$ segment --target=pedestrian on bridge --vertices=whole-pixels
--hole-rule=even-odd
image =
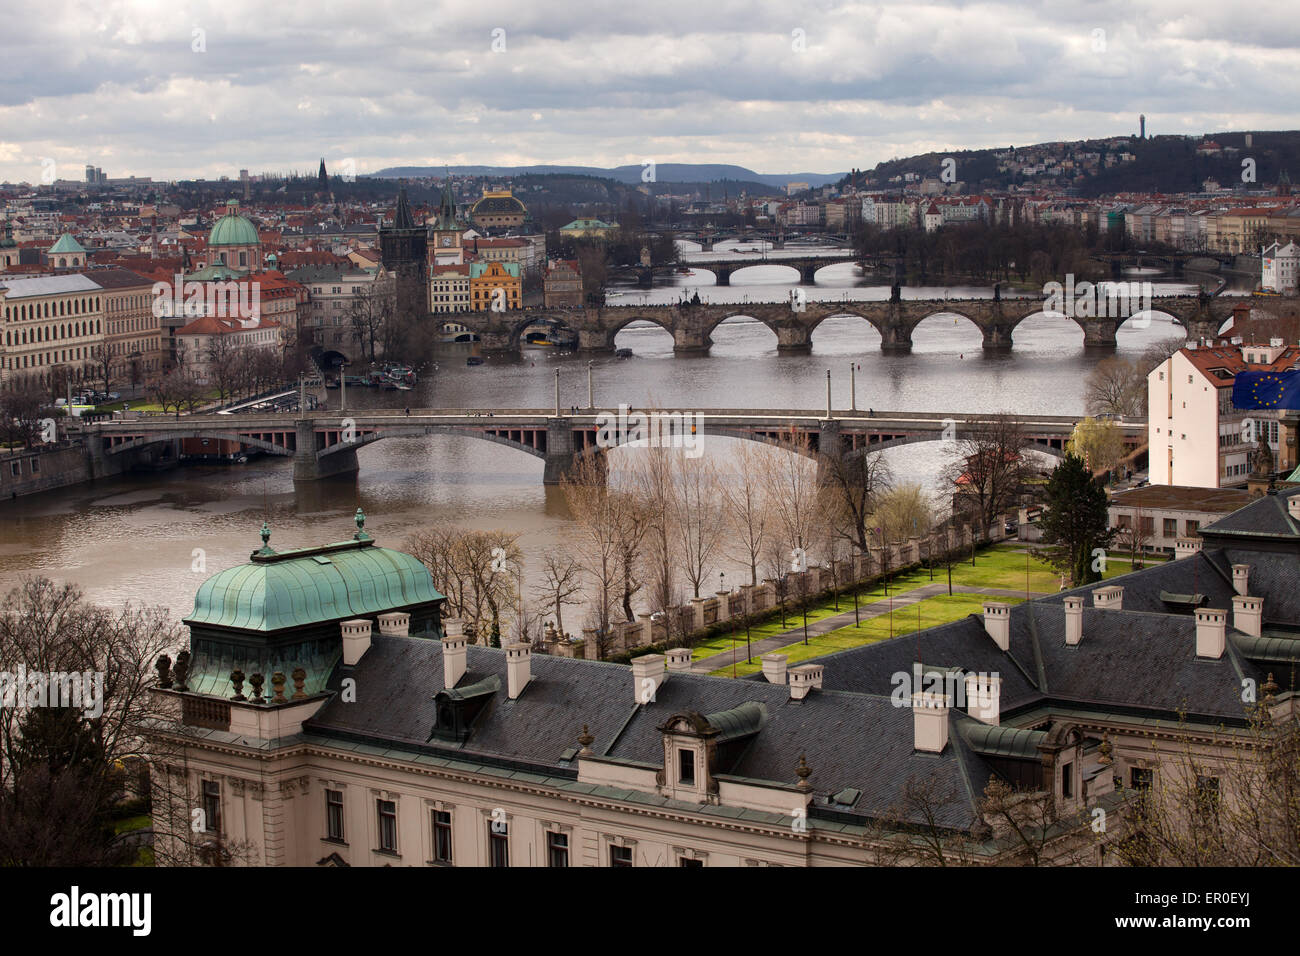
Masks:
[[[404,410],[406,416],[409,417],[410,413],[410,409],[407,406]]]

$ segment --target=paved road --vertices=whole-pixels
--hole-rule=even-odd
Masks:
[[[862,622],[890,613],[891,606],[895,612],[929,597],[947,593],[948,583],[936,581],[895,595],[891,599],[887,598],[859,606],[858,617]],[[802,623],[779,634],[751,643],[751,653],[755,659],[766,653],[773,652],[804,638]],[[738,664],[746,660],[743,642],[738,642],[734,649],[697,660],[691,665],[692,672],[707,673],[731,665],[734,659]],[[854,623],[854,611],[850,606],[849,610],[809,623],[807,631],[809,638],[823,634]],[[959,585],[954,584],[953,593],[978,594],[994,597],[1012,597],[1025,598],[1026,591],[1022,590]],[[1046,592],[1030,592],[1031,596],[1040,596]],[[789,615],[801,620],[798,614]]]

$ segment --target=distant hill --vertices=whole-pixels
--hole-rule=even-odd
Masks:
[[[1014,170],[999,170],[999,154],[1006,154],[1011,147],[934,152],[886,161],[866,172],[872,186],[887,185],[890,178],[911,173],[919,177],[940,177],[945,159],[954,159],[956,179],[966,184],[966,192],[1004,189],[1013,185],[1056,185],[1071,188],[1077,195],[1089,197],[1126,192],[1155,193],[1198,192],[1204,179],[1215,179],[1224,187],[1264,188],[1276,183],[1283,169],[1294,179],[1300,174],[1300,131],[1238,131],[1208,133],[1201,136],[1160,135],[1144,139],[1128,136],[1014,147],[1015,156],[1049,155],[1078,162],[1081,154],[1099,152],[1104,156],[1130,154],[1135,158],[1074,177],[1027,176]],[[1225,149],[1214,155],[1198,155],[1197,146],[1209,139]],[[1254,181],[1242,181],[1244,159],[1254,159]],[[1253,139],[1250,147],[1245,144],[1247,134]]]
[[[809,173],[761,174],[740,166],[724,164],[699,164],[665,163],[655,166],[655,181],[659,183],[689,183],[738,182],[757,183],[772,188],[783,189],[788,182],[804,182],[813,188],[844,179],[845,173],[823,174]],[[642,183],[643,167],[638,164],[609,168],[581,166],[540,165],[518,166],[493,166],[473,165],[449,167],[453,175],[466,176],[577,175],[608,178],[625,185],[638,185]],[[382,169],[369,175],[375,178],[435,178],[444,175],[446,167],[399,166]]]

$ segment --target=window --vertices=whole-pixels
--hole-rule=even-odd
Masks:
[[[1196,791],[1197,807],[1201,814],[1213,818],[1217,817],[1220,803],[1220,787],[1218,778],[1198,775],[1196,783]]]
[[[1177,537],[1177,523],[1176,519],[1166,518],[1163,521],[1163,536],[1166,538]]]
[[[1073,793],[1073,762],[1064,764],[1062,768],[1061,787],[1062,798],[1068,799],[1072,797]]]
[[[493,819],[489,824],[489,866],[504,868],[509,866],[508,839],[508,822]]]
[[[1197,535],[1199,528],[1199,521],[1189,519],[1185,521],[1186,536],[1193,536]]]
[[[21,474],[21,460],[15,460],[10,463],[11,471],[11,475],[18,478]]]
[[[547,832],[547,850],[548,866],[555,868],[569,867],[569,844],[567,834],[556,832]]]
[[[221,832],[221,815],[220,782],[204,779],[201,783],[203,810],[203,828],[205,832],[216,833]]]
[[[693,750],[687,749],[678,749],[678,775],[679,783],[686,786],[695,786],[695,755]]]
[[[1130,786],[1134,789],[1150,789],[1153,781],[1153,771],[1149,769],[1135,767],[1130,769]]]
[[[1140,531],[1143,535],[1150,536],[1154,534],[1154,517],[1140,517],[1139,526]]]
[[[609,865],[612,867],[633,867],[633,850],[631,847],[611,845],[609,849],[610,853],[610,861]]]
[[[702,868],[704,864],[702,860],[680,857],[679,866],[685,868],[689,867],[696,868]]]
[[[452,846],[451,813],[447,811],[433,810],[432,814],[433,820],[433,858],[435,862],[451,864],[452,860]]]
[[[377,805],[379,841],[378,849],[384,852],[397,853],[397,823],[396,806],[394,801],[379,799]]]
[[[343,791],[326,789],[327,817],[327,839],[339,842],[344,842]]]

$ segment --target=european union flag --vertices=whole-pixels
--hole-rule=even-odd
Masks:
[[[1241,372],[1235,376],[1232,398],[1232,405],[1239,409],[1300,409],[1300,370],[1279,372]]]

